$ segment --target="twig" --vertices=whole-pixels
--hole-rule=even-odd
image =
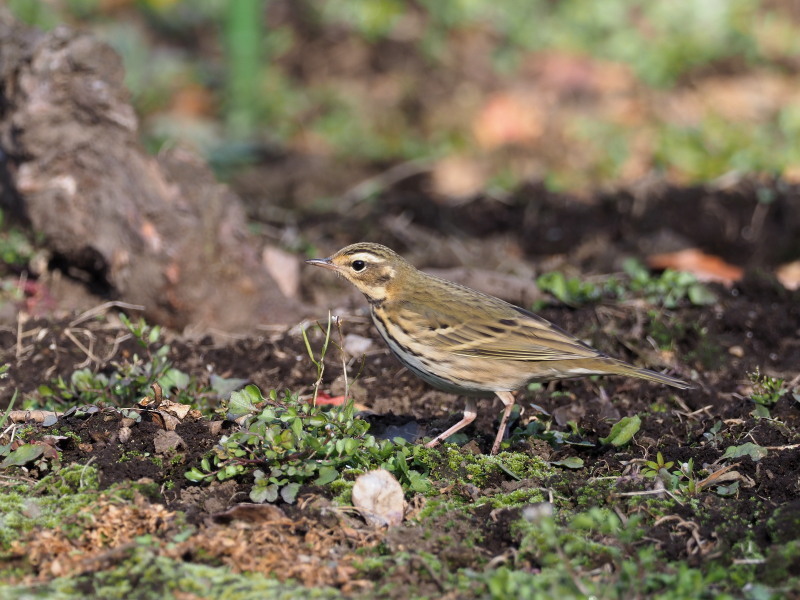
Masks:
[[[111,308],[121,308],[129,310],[136,310],[141,311],[145,310],[145,306],[141,305],[132,304],[120,301],[110,301],[99,305],[86,311],[74,319],[69,325],[69,327],[74,327],[81,323],[82,323],[106,311]]]
[[[384,190],[401,181],[415,175],[431,171],[431,161],[427,159],[415,159],[395,165],[379,174],[364,180],[340,196],[339,201],[345,208],[349,208],[372,195],[377,191]]]
[[[64,335],[74,343],[88,358],[79,365],[76,365],[76,368],[80,369],[92,362],[96,364],[100,364],[100,360],[99,357],[95,356],[92,350],[94,342],[90,333],[86,334],[90,341],[90,348],[86,348],[75,336],[71,328],[64,329]]]

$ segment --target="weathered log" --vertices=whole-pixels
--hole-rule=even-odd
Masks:
[[[298,317],[299,306],[286,300],[260,262],[258,242],[248,234],[240,199],[225,186],[218,183],[204,161],[185,150],[170,150],[155,156],[147,155],[138,138],[138,120],[123,82],[124,70],[118,54],[90,34],[60,27],[43,34],[16,21],[0,6],[0,200],[3,206],[43,234],[50,252],[72,271],[79,270],[92,282],[106,288],[107,296],[146,306],[146,318],[178,329],[244,331],[261,322],[288,322]]]

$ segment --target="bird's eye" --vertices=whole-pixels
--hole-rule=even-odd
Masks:
[[[365,261],[361,260],[356,260],[352,262],[351,266],[354,271],[358,272],[362,271],[366,268],[366,264]]]

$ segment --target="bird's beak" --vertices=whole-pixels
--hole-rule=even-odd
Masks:
[[[305,261],[308,264],[315,266],[321,267],[327,269],[336,271],[339,268],[334,264],[333,264],[330,258],[326,258],[322,259],[309,259]]]

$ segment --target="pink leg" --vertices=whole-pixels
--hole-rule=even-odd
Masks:
[[[497,435],[492,448],[491,453],[493,455],[497,454],[502,441],[504,437],[507,424],[509,417],[515,403],[515,399],[512,393],[508,391],[497,391],[496,394],[498,398],[502,401],[505,407],[501,420]]]
[[[466,404],[462,419],[447,430],[439,435],[431,441],[424,445],[427,447],[434,447],[453,434],[465,427],[474,421],[477,415],[476,406],[476,401],[472,398],[468,398]]]

